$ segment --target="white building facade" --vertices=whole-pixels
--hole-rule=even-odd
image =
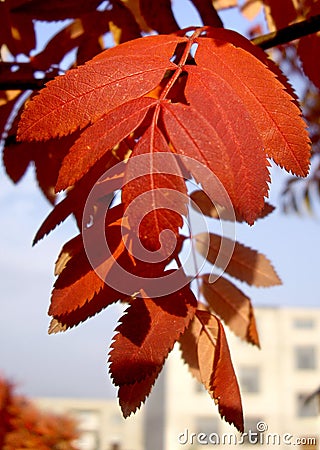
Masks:
[[[260,307],[255,309],[261,345],[261,350],[241,341],[229,332],[227,334],[231,355],[240,385],[245,419],[245,434],[242,438],[234,428],[220,418],[213,401],[196,380],[192,377],[183,363],[177,348],[171,354],[145,406],[132,417],[125,420],[121,417],[119,406],[115,400],[102,401],[73,399],[36,399],[39,406],[56,411],[72,413],[79,421],[82,434],[78,444],[79,450],[193,450],[226,446],[232,448],[265,448],[290,449],[319,450],[320,432],[319,396],[311,394],[320,388],[320,309],[310,308],[288,308]]]
[[[309,449],[319,449],[320,424],[318,399],[314,396],[308,402],[304,401],[320,387],[320,310],[300,308],[256,308],[256,315],[261,344],[261,350],[241,341],[229,332],[228,340],[233,361],[241,389],[245,421],[245,429],[244,444],[233,427],[220,420],[217,410],[209,396],[189,374],[178,358],[170,358],[158,389],[164,390],[158,397],[164,399],[165,407],[162,447],[158,446],[159,450],[193,449],[213,447],[224,443],[230,447],[248,446],[263,447],[275,445],[278,449],[287,449],[291,447]],[[146,418],[157,414],[152,396],[147,406]]]

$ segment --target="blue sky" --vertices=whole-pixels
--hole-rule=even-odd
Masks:
[[[1,166],[0,183],[0,198],[1,218],[0,225],[1,253],[0,258],[1,288],[0,311],[0,372],[18,384],[24,393],[37,396],[61,395],[91,397],[115,396],[115,391],[110,382],[106,365],[107,353],[120,311],[118,306],[112,307],[78,327],[60,335],[47,335],[49,320],[47,313],[52,286],[54,281],[53,266],[62,244],[77,232],[74,225],[70,219],[35,247],[31,245],[35,233],[50,210],[50,206],[35,186],[33,170],[29,170],[27,175],[16,187],[6,176]],[[306,215],[302,217],[284,215],[278,210],[252,227],[242,226],[237,227],[237,237],[239,241],[256,249],[268,256],[283,281],[283,286],[267,289],[257,289],[241,286],[256,305],[319,306],[319,278],[320,216],[318,203],[314,217]],[[277,168],[271,171],[274,179],[270,199],[272,204],[277,205],[284,174]]]

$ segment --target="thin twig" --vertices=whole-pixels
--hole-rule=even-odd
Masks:
[[[276,46],[285,44],[300,38],[320,31],[320,15],[317,15],[305,20],[288,26],[282,29],[252,39],[252,42],[256,45],[265,50]]]

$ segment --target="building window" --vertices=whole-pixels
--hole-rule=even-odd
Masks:
[[[305,394],[298,394],[297,397],[297,416],[300,417],[316,417],[319,413],[318,401],[317,396],[313,396],[311,397]]]
[[[313,318],[301,317],[294,319],[293,324],[294,328],[299,329],[311,329],[315,328],[315,322]]]
[[[312,370],[316,369],[316,348],[313,346],[298,346],[294,348],[295,366],[296,369],[305,370]]]
[[[98,410],[92,409],[74,409],[70,412],[76,417],[76,419],[79,423],[79,427],[84,430],[90,431],[91,430],[95,431],[95,430],[99,429],[100,425],[100,413]]]
[[[253,366],[244,366],[240,368],[239,377],[239,381],[241,389],[243,393],[258,393],[260,389],[260,374],[259,367]]]

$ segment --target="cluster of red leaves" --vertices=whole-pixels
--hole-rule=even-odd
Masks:
[[[133,41],[105,51],[86,64],[49,83],[28,105],[19,122],[18,140],[25,141],[51,139],[84,129],[63,160],[56,185],[57,190],[75,187],[99,164],[109,154],[109,167],[118,163],[111,151],[116,145],[125,144],[129,135],[131,141],[129,161],[115,177],[124,179],[121,204],[107,211],[105,223],[107,241],[111,248],[111,256],[104,260],[102,254],[93,268],[88,261],[80,236],[69,242],[63,252],[69,258],[56,281],[49,312],[54,318],[54,329],[71,326],[114,301],[122,299],[130,303],[112,345],[110,371],[115,384],[119,386],[120,402],[125,415],[136,409],[148,393],[174,343],[182,336],[183,353],[188,364],[194,353],[198,354],[200,378],[219,405],[220,413],[239,428],[243,428],[239,393],[222,328],[215,312],[241,336],[256,344],[258,340],[250,299],[224,277],[211,285],[204,274],[202,288],[209,306],[196,312],[197,302],[187,282],[185,288],[158,298],[148,296],[148,279],[133,287],[128,300],[121,291],[112,289],[105,283],[117,262],[128,271],[140,276],[142,271],[152,271],[154,277],[164,277],[168,272],[165,264],[150,265],[135,259],[123,237],[130,241],[137,234],[145,247],[152,251],[158,250],[160,232],[169,228],[178,238],[183,221],[181,215],[164,206],[163,199],[157,195],[158,190],[166,188],[187,194],[182,172],[195,179],[212,198],[219,200],[219,194],[212,180],[201,177],[197,163],[201,163],[216,175],[227,191],[237,215],[251,224],[263,213],[268,181],[267,157],[296,174],[305,175],[308,169],[309,149],[307,134],[297,106],[292,102],[292,98],[270,69],[277,71],[265,55],[236,33],[220,29],[207,28],[198,30],[190,37],[171,35],[154,36]],[[265,257],[237,243],[226,273],[248,283],[268,286],[280,282]],[[200,235],[195,238],[200,251],[214,265],[220,246],[219,235],[210,235],[209,243]],[[143,208],[137,204],[132,213],[126,213],[132,201],[148,191],[152,194],[153,209],[146,220],[142,220]],[[178,162],[185,168],[174,167],[172,175],[165,174],[157,161],[158,153],[167,153],[167,164],[170,165],[170,154],[189,157]],[[61,219],[59,204],[53,211],[38,237],[50,231]],[[141,155],[146,156],[146,175],[141,178],[133,161]],[[176,258],[178,252],[169,253],[165,245],[161,248],[166,263]],[[222,387],[228,377],[236,408],[230,405],[230,394]],[[97,215],[87,233],[94,234],[102,218]],[[105,183],[100,196],[109,195],[115,188]],[[210,348],[211,358],[200,356]],[[104,266],[104,279],[96,273]],[[193,58],[190,50],[195,43],[197,47]],[[125,233],[120,234],[125,219]]]
[[[274,209],[267,203],[269,176],[269,159],[295,175],[305,176],[309,170],[310,147],[308,137],[293,90],[282,73],[263,51],[235,32],[224,30],[217,10],[235,3],[230,1],[192,0],[207,27],[189,30],[191,36],[180,30],[172,10],[171,1],[112,0],[106,10],[97,9],[101,1],[78,2],[74,0],[49,2],[12,0],[4,3],[8,23],[3,40],[13,55],[23,52],[29,54],[34,45],[32,36],[22,44],[25,28],[17,28],[20,16],[41,20],[75,19],[54,37],[40,53],[31,57],[27,70],[52,70],[72,48],[77,48],[76,63],[88,62],[51,81],[33,98],[11,126],[4,153],[5,168],[13,180],[19,181],[31,160],[35,163],[39,185],[50,201],[54,202],[56,192],[65,191],[65,198],[55,206],[36,234],[35,243],[73,213],[81,233],[65,244],[56,263],[56,279],[48,312],[52,318],[49,332],[57,332],[75,326],[118,300],[129,304],[117,329],[110,353],[110,373],[119,390],[120,405],[125,416],[135,411],[147,397],[171,349],[178,341],[184,359],[193,375],[201,382],[218,405],[220,415],[243,431],[241,398],[221,320],[242,339],[259,346],[259,340],[250,298],[232,282],[232,278],[253,286],[270,286],[279,284],[280,280],[266,257],[236,241],[224,276],[212,283],[210,273],[198,274],[199,298],[191,287],[191,280],[184,272],[179,257],[182,246],[188,241],[210,264],[219,266],[218,255],[224,252],[221,237],[213,233],[187,237],[180,233],[191,202],[206,216],[226,220],[232,219],[225,195],[203,168],[219,180],[232,204],[235,220],[251,224]],[[152,280],[166,280],[178,275],[179,286],[173,286],[164,294],[154,293]],[[156,262],[147,262],[136,254],[137,236],[145,250],[162,255]],[[119,45],[101,52],[104,44],[100,37],[110,31]],[[276,26],[280,26],[281,8],[278,2],[268,1]],[[203,189],[188,195],[188,180],[195,180]],[[13,99],[6,97],[4,107],[9,112],[19,93]],[[98,186],[98,194],[88,208],[87,199]],[[121,190],[120,204],[111,203],[116,190]],[[130,283],[119,275],[119,267],[130,276]],[[94,250],[94,261],[87,255],[88,243]],[[161,34],[142,38],[142,34],[152,30]],[[173,239],[161,239],[167,231]]]
[[[59,416],[46,413],[40,411],[28,400],[21,396],[16,395],[12,385],[4,379],[0,377],[0,446],[2,450],[32,449],[45,450],[59,449],[64,450],[75,450],[76,448],[73,443],[77,437],[76,426],[73,420],[65,416]]]
[[[160,2],[139,0],[109,0],[106,8],[101,8],[102,0],[83,1],[73,0],[62,1],[56,0],[43,1],[39,0],[7,0],[0,3],[0,89],[18,89],[14,91],[0,91],[0,117],[1,134],[12,111],[18,106],[21,95],[20,89],[38,89],[42,83],[38,72],[42,72],[47,80],[65,71],[60,69],[60,65],[69,52],[76,50],[72,66],[83,64],[105,49],[110,34],[114,42],[118,44],[142,37],[148,32],[169,33],[179,30],[179,26],[174,16],[170,0]],[[4,156],[4,162],[8,174],[15,183],[21,179],[31,162],[35,164],[38,185],[52,204],[55,199],[56,169],[64,155],[62,142],[54,139],[44,145],[40,142],[35,145],[23,144],[16,145],[16,127],[12,126],[6,141]],[[216,26],[222,25],[216,10],[236,5],[236,0],[217,0],[214,7],[210,0],[194,0],[193,2],[205,24]],[[36,43],[41,38],[37,34],[37,23],[62,21],[67,20],[71,21],[57,33],[36,53]],[[15,59],[14,63],[6,62],[8,51]],[[23,62],[18,58],[22,54],[28,58],[30,62]],[[47,171],[48,163],[53,170]],[[49,149],[60,149],[53,152]],[[70,145],[67,138],[66,146]]]

